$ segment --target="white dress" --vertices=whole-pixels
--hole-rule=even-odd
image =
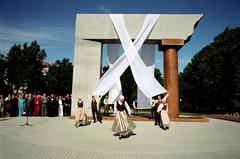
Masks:
[[[59,109],[58,113],[59,111],[59,116],[61,116],[62,118],[63,114],[63,103],[61,99],[58,101],[59,105]]]
[[[159,107],[158,108],[157,112],[160,112],[161,110],[161,117],[162,123],[164,128],[169,128],[170,126],[170,121],[168,113],[168,104],[166,103],[165,105],[166,109],[163,109],[164,105],[164,104],[161,103]]]

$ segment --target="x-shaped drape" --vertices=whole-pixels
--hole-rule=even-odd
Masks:
[[[131,70],[135,81],[139,88],[144,93],[146,97],[151,97],[156,95],[165,93],[166,91],[158,82],[155,78],[154,75],[147,71],[147,67],[142,60],[138,53],[138,52],[157,20],[159,16],[158,14],[151,15],[147,15],[142,26],[141,30],[135,40],[132,42],[125,25],[124,19],[122,14],[110,14],[110,17],[115,28],[124,50],[123,54],[103,76],[100,80],[95,87],[92,92],[93,95],[103,95],[107,93],[112,87],[116,87],[116,83],[120,78],[120,77],[125,70],[130,65]]]

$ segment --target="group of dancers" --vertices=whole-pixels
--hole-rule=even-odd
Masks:
[[[128,104],[125,100],[123,95],[122,94],[114,104],[114,114],[115,116],[114,121],[112,126],[112,130],[113,132],[118,134],[119,135],[119,139],[128,138],[131,134],[133,129],[136,128],[136,124],[132,121],[131,116],[131,110]],[[168,97],[168,93],[162,100],[161,97],[162,96],[158,96],[157,100],[153,100],[149,101],[154,104],[155,118],[155,125],[157,125],[161,127],[161,128],[165,130],[169,129],[170,125],[170,120],[168,114],[168,105],[166,102],[166,98]],[[76,129],[77,127],[86,125],[90,124],[84,107],[87,105],[83,102],[83,101],[81,96],[78,96],[77,99],[76,103],[77,107],[75,119],[75,125]],[[98,122],[102,123],[102,119],[101,115],[98,110],[98,106],[99,100],[98,101],[96,96],[92,96],[91,100],[91,104],[92,112],[94,123],[98,121]]]

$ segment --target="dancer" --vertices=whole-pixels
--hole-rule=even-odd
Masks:
[[[95,96],[92,96],[91,105],[92,108],[92,112],[94,123],[96,123],[96,118],[97,116],[97,120],[101,123],[102,123],[102,118],[98,110],[98,106],[97,106],[99,101],[97,101]]]
[[[130,107],[129,106],[125,100],[124,102],[124,96],[121,95],[118,101],[116,101],[114,106],[115,114],[115,119],[112,127],[112,131],[115,132],[119,133],[119,139],[120,139],[124,138],[129,137],[130,132],[137,126],[133,123],[133,122],[130,117],[131,113]]]
[[[155,102],[153,98],[148,98],[149,101],[151,105],[151,116],[153,119],[154,114],[154,110]]]
[[[84,103],[81,96],[78,96],[77,101],[77,107],[75,119],[75,125],[76,129],[77,127],[89,124],[88,120],[87,115],[85,112],[84,107],[85,104]]]
[[[162,102],[158,108],[157,112],[160,114],[160,124],[161,126],[164,130],[169,129],[170,125],[170,120],[168,114],[168,103],[166,103],[166,100],[168,96],[168,93],[162,100]]]
[[[133,113],[134,115],[138,115],[138,110],[137,105],[138,107],[137,103],[138,104],[137,100],[134,100],[133,103]]]
[[[158,111],[160,109],[158,109],[160,106],[162,102],[161,96],[159,94],[157,97],[157,100],[153,101],[155,102],[153,110],[154,110],[155,125],[155,126],[159,125],[161,128],[160,115]]]
[[[103,102],[104,104],[104,115],[107,115],[108,117],[109,113],[109,107],[108,96],[106,95]]]

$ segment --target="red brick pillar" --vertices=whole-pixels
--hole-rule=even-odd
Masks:
[[[184,44],[184,40],[180,39],[163,39],[161,42],[161,48],[163,49],[164,55],[164,86],[167,90],[169,94],[169,96],[167,100],[169,106],[169,110],[168,108],[170,118],[178,118],[179,116],[179,94],[178,75],[178,51]]]

